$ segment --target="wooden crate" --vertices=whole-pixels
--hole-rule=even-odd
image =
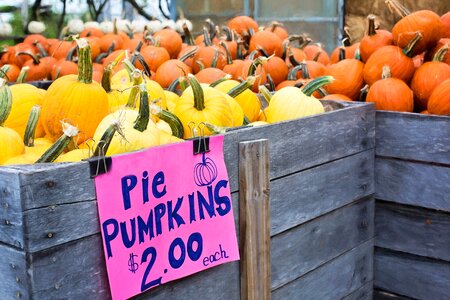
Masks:
[[[416,299],[448,299],[450,294],[450,117],[440,116],[430,116],[410,113],[376,112],[376,152],[375,167],[376,213],[375,222],[376,226],[374,278],[376,288],[396,295],[401,299],[406,296]],[[383,294],[380,298],[389,296]]]
[[[373,278],[374,198],[374,172],[375,114],[373,105],[361,103],[344,103],[328,102],[339,109],[319,115],[262,127],[248,128],[227,132],[224,143],[225,160],[229,176],[237,228],[239,225],[239,142],[268,138],[270,162],[270,239],[271,295],[273,299],[371,299]],[[0,295],[5,299],[110,299],[97,214],[96,198],[93,180],[90,176],[88,162],[0,168]],[[160,286],[141,295],[136,299],[240,299],[239,262],[233,262]]]

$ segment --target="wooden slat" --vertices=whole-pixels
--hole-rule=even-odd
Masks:
[[[276,289],[315,269],[321,265],[362,243],[374,237],[374,199],[367,198],[355,204],[340,209],[273,237],[271,241],[271,251],[272,289]]]
[[[310,169],[281,178],[271,182],[271,236],[303,223],[338,208],[348,204],[357,199],[370,195],[374,192],[374,153],[372,149],[358,154],[335,161]]]
[[[74,240],[89,236],[96,233],[100,232],[97,208],[97,201],[82,202],[60,205],[54,205],[43,208],[29,210],[24,212],[24,217],[26,244],[25,249],[30,252],[35,252]]]
[[[340,110],[329,112],[323,114],[266,126],[261,126],[232,131],[225,135],[224,146],[224,154],[230,179],[230,187],[232,191],[238,190],[238,154],[237,143],[250,140],[269,139],[270,169],[270,179],[281,177],[337,159],[374,148],[375,142],[374,138],[375,134],[374,127],[375,114],[373,105],[365,104],[356,104]]]
[[[376,204],[375,224],[376,228],[376,245],[380,247],[427,257],[449,261],[450,263],[450,213],[447,213],[415,207],[379,201]]]
[[[30,286],[26,268],[26,259],[24,251],[14,249],[11,247],[0,243],[0,294],[2,299],[28,299]]]
[[[93,179],[90,179],[89,167],[86,161],[81,163],[55,164],[44,166],[38,166],[36,171],[29,166],[25,166],[20,169],[21,182],[23,191],[23,209],[25,210],[61,204],[85,201],[95,199],[95,189]]]
[[[362,287],[348,295],[341,299],[344,300],[373,300],[373,281],[370,281],[362,286]]]
[[[413,298],[407,297],[409,298],[398,295],[388,292],[377,289],[374,289],[373,296],[374,294],[374,300],[410,300]]]
[[[375,162],[375,196],[378,199],[433,209],[446,211],[450,211],[450,167],[438,166],[428,164],[403,161],[392,159],[385,159],[377,158]]]
[[[346,296],[351,292],[360,288],[365,284],[371,282],[373,277],[373,240],[370,240],[349,251],[315,270],[288,284],[272,292],[272,297],[274,300],[297,299],[307,300],[314,299],[340,299]]]
[[[405,253],[391,251],[376,247],[375,252],[374,267],[375,287],[387,291],[397,294],[419,299],[448,300],[450,293],[450,263],[407,254]]]
[[[450,165],[450,117],[444,116],[435,116],[409,113],[387,112],[376,111],[376,154],[381,156],[394,157],[406,159],[448,164]]]
[[[20,180],[18,174],[12,169],[3,168],[0,172],[0,241],[18,248],[24,248],[23,224],[23,220],[21,203],[20,192]]]
[[[239,206],[240,218],[239,216],[240,236],[240,256],[241,260],[240,269],[240,273],[241,299],[258,300],[270,300],[270,221],[269,198],[269,155],[268,151],[269,145],[267,140],[257,140],[248,142],[240,142],[239,147],[239,197],[240,201]]]
[[[32,272],[32,284],[33,290],[32,295],[33,299],[110,299],[109,288],[103,253],[101,236],[100,234],[35,253],[30,255],[30,268]]]

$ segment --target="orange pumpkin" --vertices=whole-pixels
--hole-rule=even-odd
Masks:
[[[428,104],[428,111],[430,114],[445,115],[450,116],[450,79],[447,79],[438,85],[433,91],[429,99]]]
[[[181,50],[182,44],[182,39],[180,35],[174,30],[167,28],[161,30],[154,34],[154,38],[159,40],[160,45],[166,49],[172,59],[176,58],[178,54]]]
[[[254,32],[258,30],[258,25],[256,21],[250,17],[246,16],[237,16],[232,19],[228,22],[228,26],[231,30],[235,30],[239,35],[242,35],[244,32],[248,32],[251,28]]]
[[[375,30],[375,15],[368,15],[368,30],[366,35],[361,39],[360,44],[360,54],[362,62],[366,62],[370,55],[378,49],[383,46],[392,45],[393,42],[392,33],[385,30]]]

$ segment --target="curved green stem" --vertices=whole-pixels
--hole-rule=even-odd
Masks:
[[[438,50],[433,57],[432,61],[443,62],[444,58],[447,53],[449,49],[449,44],[447,43]]]
[[[169,124],[170,127],[172,132],[172,135],[177,137],[179,138],[183,138],[184,132],[183,124],[182,123],[178,117],[174,114],[155,105],[151,104],[150,106],[152,110],[152,111],[156,111],[156,116],[160,119],[164,121]]]
[[[136,101],[139,94],[140,88],[141,83],[142,85],[143,80],[142,75],[140,71],[136,69],[136,70],[133,71],[132,76],[132,86],[130,94],[127,102],[126,107],[135,109],[136,105]]]
[[[256,77],[254,76],[248,76],[246,80],[243,82],[234,87],[227,92],[228,95],[234,98],[236,97],[248,89],[252,87],[256,80]]]
[[[78,54],[78,81],[84,83],[88,84],[92,83],[93,66],[92,63],[91,49],[86,39],[80,39],[76,41],[79,49]]]
[[[8,117],[10,113],[12,106],[12,93],[9,86],[6,84],[6,80],[2,78],[0,78],[0,126],[3,126],[4,123]]]
[[[198,111],[202,111],[205,107],[204,98],[204,93],[202,88],[200,84],[193,74],[188,74],[188,79],[193,91],[194,99],[194,106]]]
[[[145,84],[141,84],[139,88],[140,88],[140,99],[139,112],[138,116],[135,121],[134,125],[134,129],[135,129],[141,132],[144,132],[147,128],[150,118],[149,102],[148,97],[148,93]]]
[[[183,23],[182,27],[184,32],[185,40],[186,44],[189,45],[195,45],[195,42],[193,37],[186,23]]]
[[[24,66],[20,71],[18,78],[17,77],[16,83],[22,83],[26,82],[26,78],[28,74],[29,68],[28,66]]]
[[[43,163],[52,162],[57,159],[66,148],[72,140],[74,136],[78,135],[78,129],[70,124],[63,123],[63,127],[65,126],[63,133],[59,139],[48,149],[44,152],[40,158],[35,163]]]
[[[308,83],[302,88],[302,92],[308,96],[310,96],[317,90],[324,85],[332,83],[334,80],[335,79],[331,76],[321,76],[312,80]]]
[[[403,50],[402,50],[405,55],[409,57],[412,57],[414,53],[414,49],[415,49],[418,43],[423,37],[422,33],[418,32],[417,32],[414,37]]]
[[[230,51],[229,52],[229,48],[226,42],[225,41],[221,41],[219,45],[223,47],[225,50],[227,62],[227,65],[229,65],[233,63],[233,62]]]
[[[368,36],[372,36],[376,34],[375,21],[375,16],[371,14],[371,15],[368,16],[368,29],[367,34]]]
[[[288,75],[287,80],[294,81],[297,79],[297,72],[301,70],[302,70],[303,66],[300,64],[296,66],[289,71]]]
[[[16,53],[16,56],[23,55],[24,55],[28,56],[32,58],[33,62],[34,65],[38,65],[40,64],[40,60],[38,56],[30,52],[22,51]]]
[[[105,156],[114,136],[116,132],[120,132],[120,127],[119,122],[114,122],[106,129],[102,136],[100,140],[97,144],[93,154],[92,157]]]
[[[35,133],[39,119],[41,108],[39,105],[36,105],[32,107],[27,123],[24,135],[24,142],[25,146],[29,147],[33,147],[34,145]]]

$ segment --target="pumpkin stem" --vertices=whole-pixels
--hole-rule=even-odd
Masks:
[[[296,59],[292,50],[290,49],[292,48],[288,48],[288,55],[289,61],[294,67],[300,65],[300,64]]]
[[[3,78],[8,80],[9,82],[9,79],[7,73],[11,68],[12,67],[8,64],[4,65],[0,68],[0,78]]]
[[[402,51],[403,51],[404,55],[409,56],[407,57],[412,57],[415,49],[418,43],[423,37],[423,36],[421,32],[417,32],[414,37]]]
[[[433,57],[432,61],[443,62],[444,58],[447,53],[449,49],[449,44],[447,43],[438,50]]]
[[[296,66],[289,71],[287,78],[287,80],[294,81],[297,79],[297,72],[303,69],[303,65],[300,64]]]
[[[92,157],[105,156],[116,132],[117,131],[123,138],[124,136],[120,128],[120,124],[118,120],[116,120],[112,122],[112,123],[105,131],[102,136],[100,140],[97,144],[93,154]]]
[[[283,61],[285,61],[289,47],[290,42],[289,39],[285,39],[282,44],[282,53],[281,57]]]
[[[118,18],[114,18],[113,23],[113,34],[116,35],[118,34],[117,19]]]
[[[322,52],[324,51],[321,50],[317,51],[317,52],[313,58],[313,61],[318,62],[319,59],[321,54],[322,54]]]
[[[339,61],[341,61],[345,59],[346,59],[346,51],[344,47],[340,47],[339,50]]]
[[[36,40],[33,44],[33,45],[37,47],[42,58],[43,57],[47,57],[48,55],[47,51],[45,49],[41,43]]]
[[[234,40],[234,36],[232,31],[231,31],[229,27],[225,26],[222,26],[222,31],[225,32],[226,37],[226,41],[232,41]]]
[[[219,45],[223,47],[225,50],[227,62],[227,65],[229,65],[233,63],[233,62],[230,51],[229,52],[229,48],[226,42],[224,41],[220,41]]]
[[[235,98],[242,93],[247,90],[247,89],[252,87],[256,80],[256,77],[254,76],[248,76],[246,80],[238,85],[234,87],[227,92],[228,95],[234,98]]]
[[[258,54],[258,51],[256,50],[252,50],[254,51],[250,52],[247,58],[249,60],[254,60],[256,55]]]
[[[212,46],[212,44],[211,40],[210,35],[207,28],[205,27],[203,27],[203,35],[204,39],[203,41],[206,47],[207,46]]]
[[[182,29],[183,27],[185,42],[188,45],[195,45],[195,42],[193,37],[186,23],[187,22],[183,22]]]
[[[40,114],[41,108],[39,105],[34,105],[31,110],[30,113],[27,123],[24,135],[24,142],[25,146],[29,147],[33,147],[34,145],[35,132],[38,122]]]
[[[16,81],[16,83],[22,83],[26,82],[26,78],[28,74],[29,68],[29,66],[26,66],[22,67],[22,68]]]
[[[268,88],[270,91],[274,91],[276,88],[276,86],[271,75],[268,72],[266,76],[266,77]]]
[[[270,31],[273,32],[275,31],[277,27],[281,27],[285,26],[281,23],[277,21],[273,21],[272,23],[271,21],[270,27]]]
[[[305,95],[310,96],[317,90],[324,85],[332,83],[334,81],[334,77],[332,76],[321,76],[312,80],[308,83],[302,88],[302,91]]]
[[[243,52],[244,48],[245,50],[244,41],[240,39],[237,42],[237,47],[236,58],[239,59],[243,59],[244,57],[244,50]]]
[[[32,58],[34,66],[35,65],[39,65],[40,63],[39,57],[36,55],[30,52],[24,51],[20,51],[15,54],[16,57],[20,55],[23,55],[28,56]]]
[[[360,49],[359,48],[355,50],[354,55],[354,59],[361,61]]]
[[[215,87],[221,83],[225,81],[229,80],[233,77],[229,74],[226,74],[224,77],[217,80],[213,82],[208,86],[213,87]]]
[[[66,148],[74,137],[79,133],[76,127],[67,123],[62,122],[63,129],[63,133],[60,137],[50,148],[45,151],[42,155],[35,163],[42,163],[53,162],[56,158],[60,156],[61,154]]]
[[[264,57],[260,56],[254,60],[250,66],[248,71],[247,76],[255,76],[256,71],[258,66],[266,64],[267,62],[272,56],[270,57]]]
[[[205,69],[205,65],[200,61],[195,61],[195,63],[199,66],[199,70],[204,70]]]
[[[180,88],[182,92],[188,88],[189,84],[188,79],[187,81],[185,77],[180,77],[179,80]]]
[[[270,103],[270,102],[272,95],[270,91],[263,85],[260,85],[259,88],[259,94],[261,94],[266,102],[268,103],[266,104]]]
[[[308,67],[306,61],[304,61],[301,63],[302,69],[301,67],[302,71],[302,77],[305,79],[309,79],[311,78],[310,75]]]
[[[76,41],[79,49],[78,58],[78,81],[84,83],[88,84],[92,83],[92,77],[93,69],[91,51],[89,44],[86,39],[77,39]]]
[[[69,50],[66,55],[65,60],[68,61],[73,61],[74,59],[74,55],[77,50],[78,47],[76,45],[69,49]]]
[[[6,80],[2,78],[0,78],[0,126],[3,126],[4,123],[8,117],[10,113],[12,106],[12,93],[9,86],[6,84]]]
[[[344,30],[343,28],[344,34],[344,39],[342,40],[343,46],[347,47],[352,45],[352,40],[350,34],[350,28],[348,26],[344,26]]]
[[[219,126],[211,123],[205,122],[204,123],[205,127],[209,130],[214,134],[224,134],[228,131],[226,130],[230,127],[227,127]],[[205,164],[206,162],[205,153],[203,153],[202,159],[202,163]]]
[[[119,64],[125,54],[125,51],[124,51],[118,55],[115,60],[109,63],[104,69],[102,76],[101,84],[105,91],[108,93],[112,91],[111,84],[112,72],[115,67]]]
[[[300,43],[298,48],[300,49],[304,49],[307,45],[311,43],[312,39],[311,41],[311,38],[307,37],[302,41],[304,42]]]
[[[194,106],[198,111],[202,111],[205,107],[204,98],[204,93],[202,88],[200,84],[193,74],[188,74],[188,80],[192,88],[194,97]]]
[[[360,93],[358,101],[361,102],[366,102],[366,98],[369,90],[369,86],[367,83],[360,91]]]
[[[391,77],[391,70],[389,66],[388,65],[384,65],[382,68],[382,79],[392,78]]]
[[[160,119],[168,123],[172,131],[172,135],[177,137],[179,138],[183,138],[184,132],[184,130],[183,125],[181,121],[176,115],[172,113],[167,110],[165,110],[158,106],[153,104],[150,104],[150,109],[151,107],[152,112],[155,112],[156,116]]]
[[[376,34],[376,30],[375,21],[376,18],[375,15],[371,14],[367,17],[368,21],[368,29],[367,34],[368,36],[372,36]]]
[[[184,62],[185,61],[192,56],[194,56],[198,51],[198,47],[193,47],[193,49],[191,49],[191,50],[187,52],[179,58],[177,59],[182,62]]]
[[[207,31],[209,34],[210,41],[215,37],[216,31],[216,27],[213,21],[209,18],[208,17],[205,21],[205,22],[207,25],[208,26]],[[209,46],[208,44],[207,46]]]
[[[392,14],[392,12],[394,12],[398,14],[401,18],[403,18],[411,14],[409,10],[405,7],[399,3],[395,0],[386,0],[385,3],[388,7]]]
[[[259,45],[258,44],[256,48],[261,54],[262,55],[266,57],[269,57],[270,56],[264,48],[263,48]]]
[[[214,55],[211,63],[211,67],[213,68],[217,68],[217,66],[219,55],[219,49],[215,47],[214,48]]]
[[[145,84],[141,84],[139,88],[140,88],[140,98],[139,113],[137,118],[135,121],[134,125],[134,129],[135,129],[141,132],[144,132],[147,128],[150,118],[150,116],[148,94]]]
[[[142,84],[143,80],[141,72],[139,70],[135,69],[132,73],[132,88],[127,102],[126,107],[135,109],[136,105],[137,97],[138,97],[140,89],[140,85]]]

